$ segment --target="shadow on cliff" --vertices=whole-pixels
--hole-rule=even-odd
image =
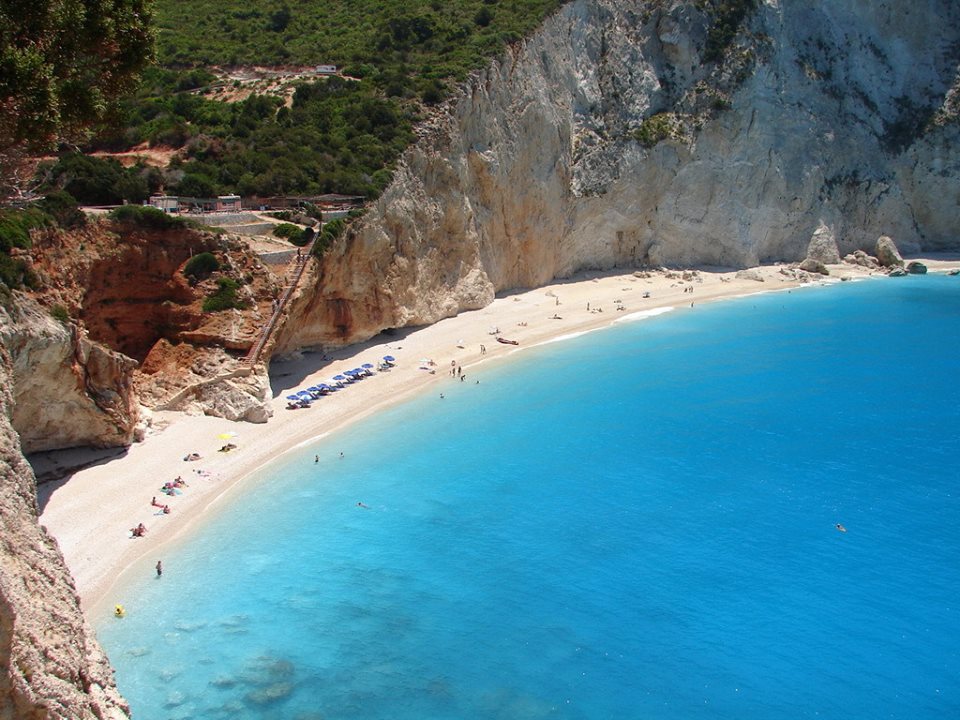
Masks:
[[[126,455],[128,448],[97,448],[81,447],[30,454],[25,457],[32,467],[37,479],[37,499],[39,512],[42,513],[53,494],[68,482],[77,471],[91,467],[105,464]]]
[[[376,366],[382,358],[382,354],[389,354],[391,350],[400,350],[405,337],[422,328],[418,326],[386,329],[367,341],[334,349],[304,349],[284,359],[271,359],[269,371],[271,390],[273,397],[287,394],[291,391],[300,390],[306,378],[345,358],[378,347],[378,353],[362,360]]]

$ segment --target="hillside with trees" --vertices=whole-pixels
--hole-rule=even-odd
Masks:
[[[176,151],[168,167],[117,168],[108,160],[93,159],[85,164],[67,157],[44,169],[52,186],[101,187],[106,176],[117,178],[100,192],[100,202],[139,201],[156,191],[202,198],[217,194],[268,195],[337,193],[376,197],[389,181],[393,164],[413,139],[413,125],[446,97],[455,82],[537,26],[562,0],[465,0],[453,2],[415,0],[398,5],[364,0],[357,2],[271,1],[254,5],[238,2],[211,3],[200,0],[157,0],[154,6],[157,30],[158,65],[148,70],[135,97],[122,104],[84,151],[122,152],[135,148],[164,148]],[[231,98],[229,91],[241,83],[229,80],[230,69],[249,66],[307,68],[321,64],[338,66],[336,76],[302,79],[278,92]],[[83,172],[96,177],[96,182],[77,182]]]

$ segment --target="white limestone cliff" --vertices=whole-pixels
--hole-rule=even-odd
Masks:
[[[55,540],[38,524],[35,479],[29,464],[23,458],[18,437],[10,422],[13,383],[10,371],[10,358],[0,344],[0,547],[0,718],[43,720],[120,720],[128,717],[128,707],[115,686],[112,668],[83,617],[74,585]]]
[[[873,247],[879,235],[889,235],[904,252],[958,247],[955,220],[960,196],[960,130],[956,110],[960,46],[960,4],[950,0],[835,2],[765,0],[749,15],[721,65],[701,62],[710,19],[696,2],[580,0],[565,5],[532,37],[516,45],[467,84],[459,96],[422,128],[419,142],[404,155],[391,184],[356,229],[327,251],[313,287],[301,293],[276,349],[365,339],[385,328],[423,324],[489,303],[497,291],[540,284],[581,271],[647,264],[749,266],[767,261],[801,261],[814,234],[833,236],[840,254]],[[658,119],[667,138],[651,144],[639,141]]]

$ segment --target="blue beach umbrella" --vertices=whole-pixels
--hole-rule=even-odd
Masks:
[[[289,395],[285,397],[287,398],[286,399],[294,401],[297,401],[301,398],[297,395]]]
[[[333,380],[339,381],[343,381],[347,378],[342,374],[338,374],[333,377]]]
[[[395,358],[394,357],[390,355],[385,355],[387,356],[383,356],[383,359],[388,362],[394,362]]]
[[[360,367],[368,369],[372,369],[374,366],[373,364],[369,363],[365,363]]]

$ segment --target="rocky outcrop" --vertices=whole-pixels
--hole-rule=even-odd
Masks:
[[[13,356],[17,384],[14,423],[28,452],[84,445],[127,446],[137,435],[138,402],[148,407],[180,410],[262,422],[269,416],[267,375],[243,366],[242,355],[257,341],[281,284],[240,238],[198,231],[185,227],[162,230],[107,222],[90,222],[86,227],[69,232],[57,231],[36,233],[30,258],[40,286],[15,300],[16,314],[26,319],[3,337]],[[205,313],[202,302],[218,290],[218,282],[225,278],[235,281],[244,308]],[[222,269],[205,278],[187,278],[182,271],[186,261],[201,251],[216,255]],[[61,320],[50,318],[55,310]]]
[[[918,261],[912,261],[906,265],[906,272],[909,274],[926,274],[928,270],[925,264]]]
[[[805,272],[822,275],[826,276],[830,274],[828,269],[822,261],[809,257],[800,262],[799,269]]]
[[[0,554],[0,717],[36,720],[117,720],[128,717],[128,708],[116,688],[111,667],[81,613],[73,583],[55,540],[38,525],[35,482],[32,470],[22,456],[18,439],[8,417],[13,403],[9,355],[0,346]]]
[[[710,3],[688,1],[576,0],[563,6],[534,36],[517,44],[465,86],[462,93],[420,130],[422,138],[402,157],[391,185],[354,230],[327,252],[309,290],[294,305],[276,346],[281,352],[303,345],[357,341],[386,328],[423,324],[488,303],[497,291],[536,285],[583,270],[650,265],[746,267],[768,261],[802,261],[811,239],[828,228],[841,255],[872,248],[877,236],[895,235],[902,248],[935,250],[956,246],[955,199],[960,193],[960,125],[949,101],[960,67],[960,5],[950,0],[923,0],[919,3],[796,0],[790,3],[762,2],[744,21],[720,62],[705,61],[703,49],[714,21]]]
[[[133,389],[133,372],[136,362],[91,340],[75,325],[56,320],[29,296],[17,292],[10,312],[0,306],[0,341],[9,353],[12,369],[9,390],[13,399],[10,414],[24,452],[31,452],[80,446],[108,447],[129,445],[133,441],[139,416],[139,407]]]
[[[806,257],[810,259],[825,265],[840,263],[840,256],[835,237],[833,231],[823,223],[821,223],[811,237],[810,242],[807,248]]]
[[[889,236],[880,236],[877,241],[875,252],[878,262],[885,267],[903,267],[904,261],[894,241]]]

